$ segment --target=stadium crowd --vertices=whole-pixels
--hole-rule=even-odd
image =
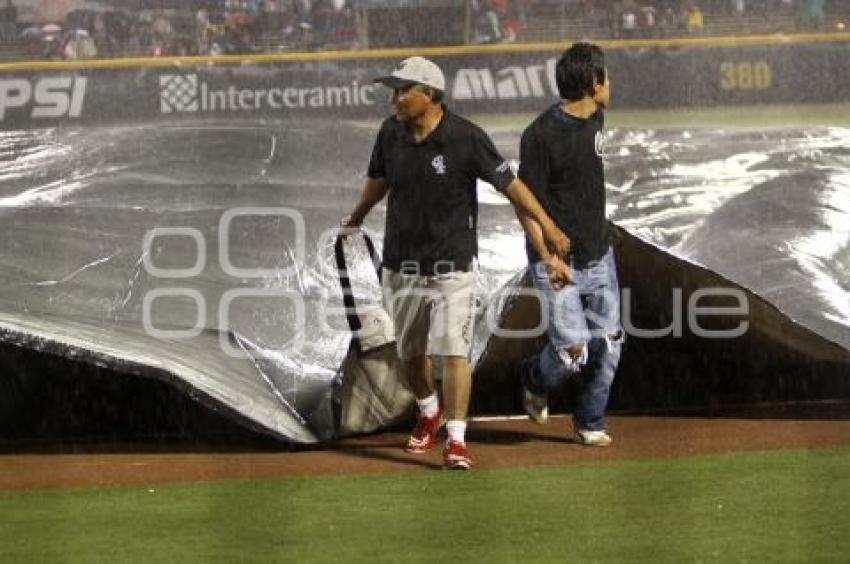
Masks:
[[[155,9],[131,10],[118,8],[94,9],[87,7],[69,11],[61,21],[40,20],[31,22],[18,22],[13,0],[7,0],[7,13],[0,15],[3,45],[24,47],[27,55],[50,59],[80,59],[129,55],[161,56],[238,54],[291,49],[314,49],[333,46],[356,47],[353,26],[353,12],[347,0],[232,0],[195,2],[197,9]]]
[[[531,20],[547,21],[557,26],[569,22],[574,28],[583,29],[598,39],[615,38],[653,37],[701,33],[705,31],[708,19],[726,20],[743,17],[762,18],[768,22],[779,20],[791,24],[783,31],[811,30],[824,29],[827,19],[827,0],[536,0],[472,0],[475,17],[475,31],[472,42],[510,42],[522,37]],[[840,4],[832,8],[837,13],[841,11]]]
[[[27,58],[66,60],[133,55],[154,56],[237,54],[291,50],[421,45],[429,33],[423,29],[422,10],[428,10],[428,2],[417,2],[413,8],[400,1],[362,0],[195,0],[184,2],[138,1],[135,5],[160,7],[130,10],[108,0],[81,2],[62,16],[35,13],[31,22],[20,19],[15,0],[7,0],[0,8],[0,51],[4,59]],[[434,10],[444,10],[436,23],[447,14],[462,24],[449,26],[458,32],[448,38],[435,32],[435,41],[464,42],[478,44],[588,36],[598,39],[670,36],[705,33],[711,22],[746,17],[785,21],[785,31],[824,29],[829,15],[842,12],[841,3],[824,0],[459,0],[452,2],[434,0]],[[391,37],[379,40],[383,28],[391,28]],[[183,8],[162,9],[164,5]],[[376,23],[370,26],[370,13]]]

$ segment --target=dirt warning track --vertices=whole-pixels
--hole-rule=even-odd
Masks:
[[[440,449],[423,455],[410,455],[400,449],[407,435],[399,431],[341,440],[321,447],[297,448],[286,447],[285,451],[237,452],[216,452],[214,448],[130,445],[101,447],[90,453],[58,454],[54,452],[0,455],[0,486],[2,490],[131,486],[204,481],[270,479],[297,476],[429,471],[441,468]],[[850,446],[850,420],[794,419],[754,419],[671,417],[615,416],[608,421],[616,443],[610,448],[583,447],[571,440],[569,418],[554,416],[546,426],[538,425],[524,418],[473,422],[467,432],[476,470],[510,467],[555,466],[587,462],[674,458],[719,453]]]

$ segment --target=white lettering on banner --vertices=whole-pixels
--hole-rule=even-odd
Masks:
[[[84,77],[79,77],[74,83],[69,113],[69,117],[78,118],[82,113],[87,83],[87,79]]]
[[[31,97],[32,89],[29,80],[17,79],[15,80],[3,80],[0,84],[0,119],[5,119],[5,112],[7,108],[16,107],[22,107],[28,103]]]
[[[555,74],[556,59],[552,58],[546,61],[545,65],[533,65],[525,67],[511,66],[494,71],[489,68],[467,69],[460,69],[456,74],[453,86],[452,94],[453,100],[509,100],[533,98],[544,98],[558,95]]]
[[[227,91],[221,91],[210,94],[209,98],[205,97],[201,98],[204,104],[203,110],[206,110],[207,99],[211,105],[210,109],[214,111],[217,110],[225,110],[228,108],[227,95]],[[205,94],[207,89],[206,84],[203,84],[202,90]]]
[[[492,72],[488,69],[460,69],[455,78],[453,92],[453,99],[457,100],[476,99],[495,99],[496,97],[494,82]]]
[[[225,89],[214,89],[207,83],[199,79],[197,74],[185,75],[160,75],[160,105],[162,113],[231,111],[235,112],[248,111],[259,111],[264,109],[279,110],[305,108],[326,108],[360,106],[371,106],[375,104],[375,86],[354,81],[349,85],[315,86],[305,88],[287,87],[283,88],[275,87],[268,89],[244,89],[231,85]],[[17,95],[17,91],[10,88],[11,95]]]
[[[328,101],[329,105],[336,106],[351,105],[351,90],[346,90],[336,87],[330,87],[327,89],[328,95]],[[343,98],[346,101],[343,103]]]
[[[311,90],[310,106],[318,108],[325,106],[324,100],[323,89],[316,87]]]
[[[83,110],[87,81],[85,77],[68,77],[45,77],[34,81],[24,79],[0,80],[0,120],[5,119],[7,110],[15,108],[24,108],[32,104],[30,117],[35,119],[44,118],[59,118],[64,117],[79,118]]]
[[[236,97],[237,93],[236,87],[231,85],[227,91],[228,95],[228,108],[236,110],[240,109],[237,103]]]
[[[273,109],[281,109],[284,107],[282,93],[280,90],[273,89],[268,93],[268,98],[269,106]],[[279,101],[275,100],[279,97]]]
[[[359,102],[357,97],[355,103],[359,105],[374,105],[375,101],[373,96],[375,92],[374,86],[368,85],[362,85],[359,90]],[[358,89],[354,88],[355,93],[358,93]]]
[[[253,105],[252,101],[254,92],[250,90],[243,90],[239,92],[239,109],[244,110],[248,110],[252,109]],[[232,90],[235,87],[231,87]]]

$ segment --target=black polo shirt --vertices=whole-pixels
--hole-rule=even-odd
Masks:
[[[475,124],[450,112],[444,107],[444,114],[436,129],[419,144],[414,141],[410,130],[393,116],[383,122],[375,143],[368,171],[369,178],[385,178],[389,190],[383,258],[384,266],[392,270],[430,275],[450,271],[468,271],[477,252],[477,177],[490,183],[499,191],[504,191],[515,178],[507,162],[498,152],[487,134]]]
[[[606,198],[601,144],[604,116],[601,109],[588,119],[578,118],[565,113],[557,103],[547,109],[526,128],[521,139],[519,176],[530,188],[549,215],[570,239],[574,266],[584,268],[587,263],[602,258],[610,244],[610,233],[605,214]],[[533,264],[541,259],[528,241],[526,247],[529,260]]]

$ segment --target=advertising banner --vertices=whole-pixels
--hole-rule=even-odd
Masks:
[[[0,73],[0,128],[13,129],[71,124],[130,122],[159,120],[225,118],[235,115],[284,119],[290,117],[331,116],[357,118],[377,117],[387,112],[388,91],[372,83],[373,78],[389,72],[400,57],[269,62],[261,61],[230,65],[188,64],[133,68],[96,68],[68,71]],[[850,52],[850,43],[831,43],[734,47],[661,47],[609,49],[606,56],[611,78],[613,105],[623,108],[653,108],[770,103],[840,102],[850,98],[850,74],[840,71]],[[549,51],[430,55],[444,70],[447,80],[446,101],[462,113],[537,111],[558,98],[554,72],[559,51]]]

